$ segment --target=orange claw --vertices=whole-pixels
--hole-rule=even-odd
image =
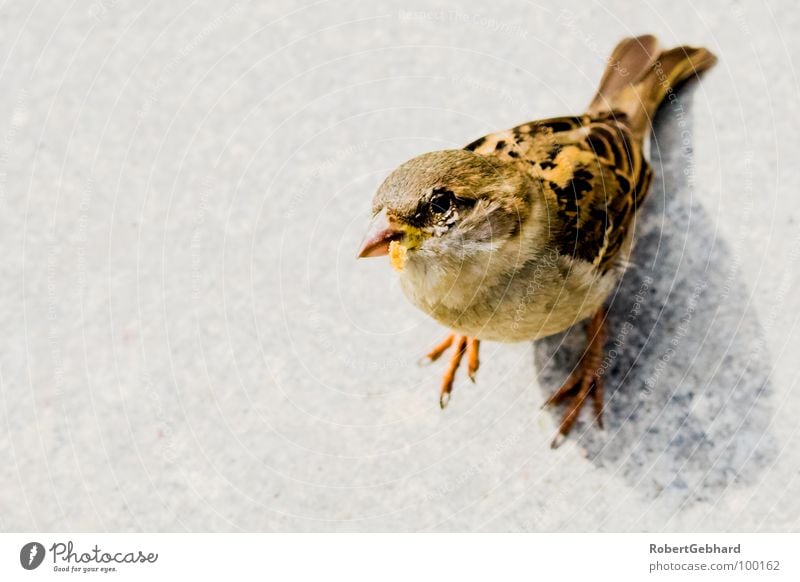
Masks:
[[[450,397],[456,372],[460,365],[462,359],[466,350],[467,340],[466,336],[457,336],[455,350],[451,358],[444,376],[442,382],[440,394],[440,408],[445,408],[449,402]]]
[[[421,364],[434,362],[440,358],[449,348],[455,344],[455,350],[451,357],[441,383],[440,396],[440,407],[445,408],[448,404],[453,387],[455,376],[465,354],[467,355],[467,370],[470,380],[474,382],[480,364],[479,359],[479,351],[480,341],[476,338],[452,333],[437,345],[425,356],[420,360]]]
[[[444,352],[451,346],[457,334],[450,334],[446,339],[432,349],[421,361],[423,363],[429,363],[434,362],[439,359]]]
[[[475,376],[479,368],[480,363],[479,360],[479,352],[480,340],[476,338],[469,338],[467,346],[468,368],[468,375],[473,384],[475,381]]]

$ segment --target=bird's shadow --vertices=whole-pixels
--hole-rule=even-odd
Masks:
[[[654,185],[636,220],[636,244],[631,264],[609,303],[606,355],[603,366],[605,379],[604,430],[598,430],[587,405],[571,435],[593,463],[614,472],[649,497],[670,495],[683,504],[719,498],[730,486],[753,483],[760,470],[774,458],[776,446],[768,431],[771,414],[770,363],[761,327],[749,298],[748,287],[738,269],[737,245],[727,244],[697,198],[702,197],[702,186],[693,183],[691,94],[695,87],[688,85],[657,115],[650,159],[655,173]],[[580,357],[586,342],[583,324],[566,332],[535,342],[534,351],[541,389],[548,395],[564,381]],[[554,421],[559,422],[562,411],[556,407]]]

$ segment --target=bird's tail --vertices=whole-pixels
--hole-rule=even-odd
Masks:
[[[635,135],[642,138],[649,129],[652,118],[661,103],[678,85],[711,67],[718,60],[708,49],[683,46],[664,51],[660,50],[657,39],[650,34],[637,37],[625,39],[618,44],[610,56],[597,93],[587,110],[590,115],[598,115],[611,112],[625,114]]]

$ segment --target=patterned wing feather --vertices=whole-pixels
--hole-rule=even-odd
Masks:
[[[479,154],[496,156],[522,165],[531,176],[542,184],[545,194],[557,210],[561,223],[555,235],[555,242],[560,252],[590,262],[604,272],[613,266],[632,226],[634,214],[647,193],[652,173],[643,155],[641,143],[634,138],[623,116],[610,114],[601,116],[562,117],[527,123],[511,129],[488,135],[465,147]]]

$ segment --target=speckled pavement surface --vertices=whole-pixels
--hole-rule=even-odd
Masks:
[[[797,362],[800,260],[797,77],[800,13],[794,2],[659,3],[409,2],[132,3],[124,0],[50,5],[13,1],[0,8],[0,240],[5,253],[0,269],[0,530],[7,531],[452,531],[785,531],[800,526]],[[706,45],[721,57],[719,65],[660,114],[651,152],[657,178],[636,227],[639,241],[633,263],[612,300],[605,431],[597,431],[586,416],[561,449],[549,449],[559,412],[539,409],[546,394],[568,374],[582,345],[581,328],[536,344],[484,344],[477,385],[459,376],[448,410],[438,409],[439,364],[421,369],[414,363],[445,331],[406,303],[387,262],[353,260],[368,220],[370,195],[390,169],[419,152],[462,145],[487,132],[539,117],[579,112],[592,95],[610,48],[621,36],[653,32],[666,44]]]

